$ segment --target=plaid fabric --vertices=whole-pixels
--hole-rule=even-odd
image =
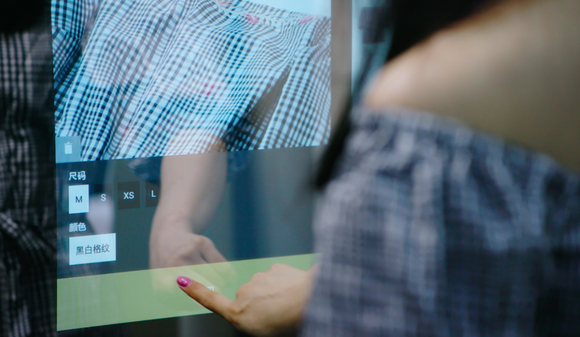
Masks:
[[[56,259],[68,260],[68,256],[56,256],[56,219],[54,145],[54,122],[51,38],[49,22],[41,22],[28,31],[10,34],[0,33],[0,337],[46,336],[56,336]],[[118,328],[103,327],[98,329],[66,331],[57,336],[119,336],[120,332]]]
[[[99,160],[204,153],[224,148],[233,151],[321,145],[326,142],[329,135],[330,83],[330,18],[280,10],[243,0],[152,0],[148,1],[128,0],[52,0],[54,67],[56,82],[56,136],[81,136],[82,160]]]
[[[304,336],[578,336],[580,331],[580,176],[566,171],[546,156],[523,149],[430,115],[408,111],[393,111],[377,114],[360,110],[336,179],[328,187],[317,219],[316,236],[321,265],[312,300],[305,316]]]
[[[0,34],[0,336],[50,336],[55,334],[55,257],[56,249],[54,183],[54,156],[51,150],[53,145],[52,71],[51,32],[39,25],[24,33]]]

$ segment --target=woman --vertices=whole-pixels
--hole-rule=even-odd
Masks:
[[[399,1],[398,18],[390,60],[365,90],[363,101],[352,116],[352,126],[341,129],[347,140],[341,147],[340,135],[330,148],[320,180],[326,195],[316,223],[317,250],[321,255],[318,271],[301,272],[280,264],[241,287],[234,302],[184,277],[178,279],[179,286],[194,299],[251,335],[278,335],[295,331],[304,316],[302,329],[305,336],[387,336],[511,335],[515,336],[578,335],[580,311],[580,176],[568,170],[580,168],[579,134],[580,120],[580,42],[578,38],[580,5],[579,1],[515,0],[495,2],[477,13],[426,38],[428,34],[485,3],[473,1],[450,16],[441,2],[439,12],[429,11],[429,1]],[[425,23],[417,8],[442,19]],[[424,29],[412,29],[418,21]],[[412,34],[396,35],[403,29]]]

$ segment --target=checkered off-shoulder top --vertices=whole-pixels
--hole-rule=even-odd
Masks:
[[[547,156],[527,150],[452,122],[428,114],[405,110],[374,112],[358,109],[354,118],[354,127],[334,180],[327,186],[316,224],[316,249],[320,254],[320,267],[311,302],[305,315],[304,336],[580,336],[580,176],[563,168]]]

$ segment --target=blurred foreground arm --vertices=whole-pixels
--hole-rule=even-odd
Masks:
[[[367,106],[380,109],[390,106],[400,106],[429,111],[458,119],[472,127],[551,155],[569,167],[580,171],[580,153],[577,149],[580,142],[580,38],[580,0],[513,0],[503,2],[493,8],[438,33],[394,60],[386,66],[369,89],[366,101]]]

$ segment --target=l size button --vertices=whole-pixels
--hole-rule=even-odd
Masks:
[[[118,206],[119,209],[125,209],[140,208],[140,186],[139,182],[123,182],[117,184]]]
[[[147,181],[145,185],[145,203],[146,207],[156,207],[158,204],[158,202],[160,194],[160,182],[158,181],[150,181],[152,182]]]

